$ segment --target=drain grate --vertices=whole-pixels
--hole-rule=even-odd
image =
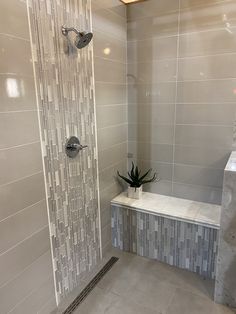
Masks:
[[[96,275],[88,284],[82,291],[68,307],[63,313],[64,314],[71,314],[82,302],[94,288],[96,285],[103,277],[112,267],[119,259],[120,258],[115,257],[111,257],[110,259],[104,266]]]

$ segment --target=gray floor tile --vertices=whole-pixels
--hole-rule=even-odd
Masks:
[[[166,313],[167,314],[213,314],[214,307],[214,303],[212,301],[200,296],[179,288],[176,292],[174,297]]]
[[[229,309],[220,305],[215,304],[212,300],[213,298],[214,282],[203,278],[193,273],[175,268],[165,264],[128,253],[113,249],[109,254],[119,257],[120,259],[98,284],[76,311],[75,314],[172,314],[231,314],[236,313]]]

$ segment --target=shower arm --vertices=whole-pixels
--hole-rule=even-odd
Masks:
[[[62,26],[61,29],[63,35],[65,36],[69,35],[67,34],[72,31],[79,35],[81,35],[81,34],[78,30],[73,27],[67,28],[69,27]]]

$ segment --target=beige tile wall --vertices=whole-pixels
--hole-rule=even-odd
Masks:
[[[221,201],[223,170],[232,147],[233,137],[233,129],[236,110],[236,72],[235,68],[236,52],[236,3],[232,0],[182,0],[178,1],[168,0],[148,0],[128,7],[128,88],[129,110],[129,150],[138,160],[139,164],[156,169],[160,173],[161,182],[147,187],[149,191],[157,192],[202,201],[217,203]]]
[[[54,287],[53,282],[49,241],[48,224],[43,174],[36,102],[31,55],[26,4],[25,1],[15,0],[8,1],[2,0],[0,4],[0,132],[0,223],[0,313],[30,314],[35,313],[47,313],[55,307]]]
[[[117,182],[116,175],[116,170],[126,171],[127,165],[127,113],[126,84],[127,50],[126,7],[118,0],[92,0],[92,11],[94,38],[94,54],[96,107],[98,134],[99,167],[100,187],[101,218],[102,232],[102,245],[104,253],[111,245],[110,214],[110,200],[119,193],[122,189],[121,185]]]

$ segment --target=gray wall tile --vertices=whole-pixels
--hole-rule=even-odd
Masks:
[[[55,301],[55,297],[51,256],[49,250],[49,239],[47,209],[46,210],[44,179],[42,171],[42,158],[39,135],[39,128],[32,62],[26,1],[20,0],[7,1],[3,0],[0,5],[1,48],[0,53],[0,93],[1,97],[0,110],[1,139],[0,144],[0,158],[1,162],[0,169],[1,174],[0,185],[0,234],[0,265],[1,269],[0,288],[0,308],[2,313],[36,313],[41,308],[40,297],[42,302],[47,303],[50,299]]]
[[[128,103],[129,141],[128,152],[140,165],[144,159],[147,165],[153,165],[153,161],[166,162],[172,166],[172,177],[164,175],[163,181],[146,186],[145,190],[149,191],[214,203],[221,202],[222,172],[230,152],[233,147],[233,134],[236,110],[235,101],[235,77],[234,60],[236,50],[235,31],[235,16],[236,9],[234,1],[224,1],[180,0],[175,3],[168,1],[155,1],[151,0],[128,6]],[[155,163],[155,170],[163,173],[163,168],[161,164]]]

